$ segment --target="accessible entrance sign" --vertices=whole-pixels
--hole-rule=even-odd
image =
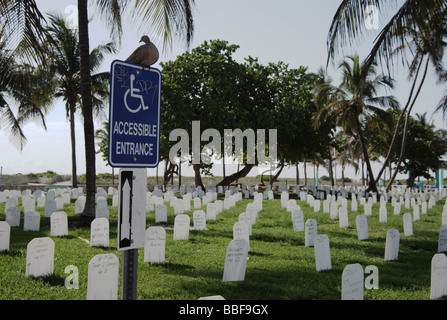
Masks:
[[[109,149],[108,162],[113,167],[148,168],[157,167],[159,160],[160,122],[161,90],[161,72],[153,67],[149,68],[121,61],[116,59],[111,65],[110,92],[109,129]]]

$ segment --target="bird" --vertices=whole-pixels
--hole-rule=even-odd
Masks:
[[[147,35],[143,35],[139,42],[144,42],[144,44],[138,47],[125,61],[126,62],[142,65],[143,69],[146,67],[151,68],[149,67],[157,62],[159,58],[159,54],[158,50],[155,45],[151,42],[149,37]]]

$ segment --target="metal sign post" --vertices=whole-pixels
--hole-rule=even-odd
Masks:
[[[108,162],[113,167],[120,167],[118,215],[118,241],[117,250],[123,251],[122,278],[122,300],[136,300],[137,293],[138,248],[144,247],[146,223],[146,205],[147,173],[146,168],[157,167],[159,159],[160,117],[161,95],[161,73],[156,69],[148,68],[117,60],[112,63],[111,70],[109,128],[109,153]]]

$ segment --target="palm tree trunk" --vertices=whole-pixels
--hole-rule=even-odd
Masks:
[[[87,4],[87,0],[78,0],[78,16],[79,34],[80,66],[81,85],[82,105],[82,110],[84,121],[85,154],[86,160],[86,201],[84,210],[81,215],[80,226],[90,226],[91,221],[95,218],[95,204],[96,182],[96,158],[94,136],[93,109],[92,104],[92,90],[90,70],[89,55],[88,11]]]
[[[359,118],[359,111],[357,107],[355,107],[355,121],[358,133],[358,137],[360,140],[362,150],[366,164],[369,177],[369,185],[366,192],[370,191],[378,193],[378,192],[375,181],[370,162],[368,152],[365,141],[363,135]]]
[[[307,186],[307,172],[306,163],[306,159],[304,162],[304,177],[305,177],[304,181],[304,185]]]
[[[411,111],[419,95],[426,77],[427,72],[429,64],[429,60],[427,58],[427,60],[424,72],[420,83],[418,89],[412,102],[407,112],[406,117],[403,135],[401,149],[399,159],[396,167],[392,177],[390,179],[387,186],[387,191],[388,193],[391,188],[392,184],[397,175],[400,166],[403,160],[405,152],[407,139],[408,127],[410,116]]]
[[[77,175],[76,154],[76,147],[75,126],[75,121],[74,117],[75,111],[75,105],[70,103],[69,107],[68,105],[69,111],[70,124],[71,140],[72,162],[72,188],[77,188],[78,186],[77,179]]]
[[[392,151],[397,140],[399,133],[401,123],[406,111],[407,110],[413,95],[414,90],[418,76],[423,60],[424,59],[421,59],[418,65],[415,76],[415,79],[410,90],[409,97],[405,106],[402,110],[395,128],[393,137],[391,143],[389,147],[388,153],[381,169],[378,174],[376,178],[376,184],[387,166],[387,162],[389,161],[392,154]],[[391,179],[391,175],[390,173],[390,177]]]

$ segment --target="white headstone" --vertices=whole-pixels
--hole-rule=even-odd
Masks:
[[[331,263],[330,250],[329,239],[327,235],[323,234],[317,234],[314,239],[314,248],[316,267],[316,271],[320,271],[329,270],[331,269]]]
[[[46,200],[45,197],[39,197],[38,199],[37,197],[36,205],[38,208],[42,208],[45,207]]]
[[[233,226],[233,239],[236,240],[246,240],[248,245],[248,251],[250,251],[249,239],[249,235],[247,223],[243,222],[236,222]]]
[[[253,219],[252,219],[251,215],[245,212],[241,213],[239,216],[238,222],[243,222],[247,224],[248,231],[249,235],[252,235],[252,223]]]
[[[200,209],[202,205],[201,203],[201,199],[197,197],[198,198],[194,198],[194,209]]]
[[[10,239],[10,234],[11,226],[5,221],[0,221],[0,252],[3,251],[9,251]]]
[[[165,204],[157,204],[155,207],[155,221],[156,223],[167,222],[167,208]]]
[[[334,220],[338,219],[338,203],[334,201],[332,201],[330,207],[330,217],[333,221]]]
[[[179,214],[175,217],[174,222],[174,227],[173,240],[187,240],[189,239],[189,235],[190,219],[189,215],[183,214]]]
[[[55,237],[66,236],[68,235],[68,221],[67,216],[65,212],[56,212],[52,214],[50,218],[50,222],[51,236]]]
[[[102,204],[98,204],[95,210],[95,218],[106,218],[108,221],[109,217],[109,210],[107,206]]]
[[[27,197],[26,199],[22,198],[22,204],[24,211],[24,213],[28,212],[32,212],[35,211],[35,199],[33,198]]]
[[[400,235],[399,231],[396,229],[389,229],[386,236],[385,255],[384,260],[387,261],[397,261],[399,252]]]
[[[91,247],[108,247],[109,245],[109,220],[103,217],[99,217],[101,218],[96,218],[92,221],[91,225],[90,244]]]
[[[217,209],[215,207],[213,203],[208,203],[207,205],[207,209],[206,214],[207,220],[216,220],[217,213]]]
[[[405,213],[403,216],[403,227],[405,236],[412,236],[413,234],[413,223],[411,213]]]
[[[393,214],[395,215],[399,215],[401,210],[401,204],[399,203],[395,203],[394,206],[394,210]]]
[[[5,219],[9,224],[12,227],[20,227],[20,223],[21,213],[20,208],[13,206],[15,207],[9,207],[6,211],[6,215]]]
[[[55,197],[56,206],[56,210],[62,210],[64,205],[64,200],[62,198],[58,197],[56,199]]]
[[[357,230],[358,240],[362,241],[363,240],[367,240],[369,239],[368,228],[368,224],[367,219],[365,215],[357,215],[356,218],[356,226]]]
[[[420,209],[418,205],[414,205],[413,210],[413,221],[419,221],[420,219]]]
[[[88,267],[87,299],[88,300],[117,300],[119,269],[119,258],[114,254],[110,253],[108,254],[103,254],[97,255],[90,260]]]
[[[53,274],[54,268],[54,251],[55,247],[54,242],[51,238],[44,237],[42,238],[35,238],[29,242],[27,246],[26,263],[26,276],[39,277]]]
[[[372,208],[370,204],[369,203],[365,203],[364,208],[364,215],[367,216],[371,216],[372,214]]]
[[[40,229],[40,216],[39,212],[33,211],[29,211],[31,212],[25,212],[24,217],[24,225],[23,230],[26,231],[34,231],[38,232]]]
[[[387,223],[387,208],[385,206],[381,206],[379,210],[379,222],[382,223]]]
[[[347,208],[343,206],[339,208],[338,217],[339,215],[339,227],[341,228],[345,228],[349,227],[349,223],[348,216]]]
[[[156,226],[152,226],[146,229],[146,234],[144,252],[144,262],[154,263],[157,262],[165,262],[166,232],[163,227]]]
[[[227,247],[225,262],[223,277],[223,282],[244,281],[248,254],[248,243],[244,240],[232,240]]]
[[[75,213],[78,214],[82,213],[84,210],[86,199],[84,196],[79,196],[75,202]]]
[[[355,264],[348,264],[344,269],[342,274],[341,297],[342,300],[363,300],[364,275],[363,267],[357,263]]]
[[[314,213],[319,213],[321,208],[321,201],[316,199],[315,199],[313,204],[314,208]]]
[[[438,253],[447,252],[447,225],[443,224],[445,225],[441,225],[438,240]]]
[[[313,247],[314,245],[314,239],[317,234],[317,221],[314,219],[308,219],[305,224],[305,246],[308,247]]]
[[[357,212],[358,210],[358,204],[357,200],[353,199],[351,202],[351,211],[353,212]]]
[[[45,204],[45,217],[51,217],[52,214],[57,211],[55,199],[51,200],[47,195],[47,198]],[[48,195],[52,194],[54,194],[49,192]]]
[[[447,296],[447,256],[443,253],[438,253],[433,256],[431,263],[431,288],[430,299],[437,299],[443,296]]]
[[[193,221],[194,229],[197,230],[206,230],[206,216],[204,211],[202,210],[195,210],[193,213]],[[200,201],[200,197],[195,199],[199,199]]]
[[[178,198],[174,200],[174,215],[183,214],[185,210],[184,209],[183,199],[180,199]]]
[[[304,231],[305,228],[304,223],[304,215],[302,210],[300,209],[292,211],[292,220],[294,231],[295,232],[300,232]]]

